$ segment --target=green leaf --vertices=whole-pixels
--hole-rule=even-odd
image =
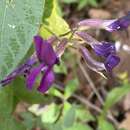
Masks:
[[[16,67],[24,57],[32,44],[32,40],[34,35],[37,33],[40,22],[42,17],[44,2],[44,0],[0,0],[0,80],[2,79],[16,68]]]
[[[115,104],[124,96],[130,92],[130,85],[128,84],[126,84],[118,88],[114,88],[111,92],[109,92],[104,105],[104,110],[105,112],[111,107]]]
[[[32,105],[29,109],[29,111],[36,115],[36,116],[40,116],[41,117],[41,121],[44,123],[52,123],[56,120],[58,116],[60,111],[59,106],[53,103],[51,103],[51,104],[43,106],[44,107],[41,107],[37,104]]]
[[[96,7],[97,5],[97,1],[95,0],[80,0],[78,6],[79,11],[80,10],[86,6],[90,5]]]
[[[74,124],[76,113],[74,106],[72,106],[66,113],[66,115],[64,117],[64,127],[68,128],[69,127],[70,127]]]
[[[97,0],[88,0],[89,5],[96,7],[98,5]]]
[[[63,111],[63,116],[65,116],[67,112],[71,109],[72,105],[73,104],[69,103],[66,99],[64,102],[64,104],[63,108],[64,106]]]
[[[51,123],[55,122],[57,118],[59,115],[60,109],[59,111],[59,106],[53,103],[47,106],[46,107],[43,112],[41,118],[42,122],[47,123]]]
[[[78,6],[79,11],[80,10],[86,6],[88,2],[88,0],[80,0]]]
[[[91,121],[95,121],[95,119],[93,115],[88,111],[90,110],[86,110],[84,107],[80,106],[77,106],[76,113],[76,117],[77,119],[82,121],[83,122]]]
[[[60,63],[60,65],[55,65],[54,68],[54,72],[59,73],[67,74],[67,69],[64,62],[61,60]]]
[[[1,103],[0,108],[0,118],[8,116],[13,112],[13,92],[12,88],[7,86],[7,87],[1,90],[0,93],[0,105]]]
[[[12,116],[8,116],[10,117],[5,118],[0,121],[0,130],[25,130],[27,129],[23,126],[25,125],[23,125],[19,122],[15,120]]]
[[[41,102],[45,104],[50,102],[52,98],[51,96],[48,97],[44,95],[43,94],[38,92],[35,88],[31,91],[29,91],[26,87],[25,81],[21,78],[17,78],[13,83],[11,86],[12,87],[13,87],[14,92],[14,96],[18,98],[20,100],[25,101],[32,104],[37,103],[41,103]]]
[[[63,0],[64,3],[69,4],[76,3],[78,1],[76,0]]]
[[[48,130],[63,130],[63,125],[62,127],[63,124],[61,120],[58,121],[58,122],[51,124],[53,123],[49,124],[47,123],[46,125],[44,122],[43,126],[44,124],[44,130],[46,128]]]
[[[45,12],[43,18],[43,24],[41,28],[40,29],[40,34],[43,38],[47,38],[52,35],[51,31],[52,32],[57,35],[65,33],[69,31],[70,30],[68,25],[65,21],[64,18],[63,20],[59,14],[57,0],[47,0],[45,4]]]
[[[51,88],[48,93],[49,93],[49,95],[55,96],[60,98],[63,99],[63,94],[53,86],[52,88],[51,86]]]
[[[82,124],[80,123],[76,123],[71,127],[64,130],[92,130],[88,125]],[[104,130],[105,130],[105,129],[104,128]]]
[[[76,79],[69,81],[69,82],[65,88],[65,94],[64,95],[67,100],[74,92],[77,88],[79,84],[78,79]]]
[[[115,129],[112,124],[108,122],[101,118],[99,120],[99,125],[98,130],[115,130]]]
[[[19,115],[23,118],[23,122],[21,122],[25,125],[23,126],[26,126],[27,130],[32,130],[32,129],[35,125],[36,120],[33,115],[34,114],[32,114],[28,112],[24,112]]]

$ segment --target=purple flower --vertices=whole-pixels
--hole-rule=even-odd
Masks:
[[[25,62],[26,63],[18,67],[11,73],[6,77],[4,78],[6,79],[1,80],[0,83],[3,87],[4,86],[12,82],[17,76],[24,75],[25,77],[29,74],[32,67],[37,61],[36,57],[34,54],[32,57]]]
[[[40,36],[35,36],[34,38],[36,53],[38,58],[41,63],[43,62],[45,65],[51,65],[55,64],[56,60],[57,62],[57,58],[56,54],[53,49],[51,45],[49,44],[47,40],[43,40]]]
[[[48,41],[43,39],[39,36],[35,36],[34,39],[35,46],[36,50],[36,53],[40,63],[40,65],[32,69],[30,73],[27,77],[27,85],[28,89],[32,89],[36,79],[38,75],[42,72],[44,73],[43,77],[42,78],[39,86],[38,89],[40,92],[44,92],[48,90],[53,83],[55,79],[54,73],[53,70],[53,66],[56,64],[58,64],[59,60],[50,43],[48,43]]]
[[[115,21],[109,25],[108,25],[107,29],[108,27],[108,30],[113,31],[115,31],[127,29],[130,24],[130,11],[127,15],[120,18]]]
[[[98,72],[105,70],[106,70],[104,63],[96,61],[96,60],[92,58],[92,57],[87,49],[87,48],[81,46],[80,49],[80,51],[88,66],[91,70]]]
[[[120,63],[120,59],[117,55],[116,57],[116,52],[115,45],[111,43],[105,42],[100,42],[98,41],[88,34],[84,32],[76,32],[76,34],[92,47],[92,48],[97,55],[100,56],[104,57],[105,59],[104,58],[104,63],[100,62],[98,62],[92,58],[91,57],[89,54],[88,50],[82,47],[81,51],[84,58],[87,62],[89,67],[90,68],[94,70],[96,70],[96,72],[101,69],[107,70],[107,71],[111,73],[113,68],[118,65],[119,61]]]
[[[83,29],[89,28],[93,28],[104,29],[110,32],[121,30],[127,29],[130,24],[130,12],[128,12],[127,15],[122,17],[118,19],[107,20],[95,19],[89,19],[83,20],[78,23],[78,26]]]
[[[96,44],[92,46],[94,47],[93,48],[96,54],[99,56],[107,57],[111,54],[115,54],[116,53],[116,49],[114,43],[104,42],[103,41],[101,45]]]
[[[115,45],[112,43],[102,41],[104,42],[100,42],[95,39],[91,36],[85,32],[77,32],[76,34],[81,38],[89,45],[90,45],[97,55],[100,56],[106,57],[111,54],[115,54],[116,52]]]
[[[48,40],[50,41],[42,39],[40,36],[35,36],[34,39],[36,54],[35,54],[28,60],[22,65],[17,68],[10,74],[4,79],[1,82],[0,80],[0,85],[4,86],[12,82],[17,76],[24,75],[26,78],[26,84],[28,89],[31,90],[32,90],[33,87],[37,77],[41,74],[43,75],[39,86],[38,87],[38,91],[42,92],[46,92],[54,82],[55,78],[53,70],[53,67],[54,65],[59,63],[59,57],[58,59],[57,55],[51,45],[51,41],[55,41],[51,39]],[[37,65],[36,67],[36,63],[40,63]],[[63,50],[63,47],[62,48]]]
[[[89,52],[85,47],[81,47],[81,49],[80,47],[81,53],[87,64],[89,68],[98,73],[99,73],[104,70],[108,72],[108,73],[112,73],[112,69],[119,64],[120,60],[121,59],[117,56],[113,54],[110,54],[106,59],[104,62],[101,62],[97,61],[90,56]]]
[[[105,64],[105,66],[107,70],[107,71],[111,73],[113,68],[119,64],[120,60],[120,58],[118,56],[114,55],[112,55],[112,54],[108,56],[104,64]]]

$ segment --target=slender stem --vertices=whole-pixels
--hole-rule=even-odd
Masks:
[[[72,41],[71,40],[73,37],[75,33],[78,29],[78,26],[77,28],[71,29],[72,34],[71,35],[68,40],[68,41]]]
[[[79,66],[85,77],[88,81],[92,89],[98,98],[101,104],[102,104],[103,106],[104,102],[102,98],[96,88],[92,80],[86,71],[82,64],[78,61]]]
[[[61,41],[59,38],[52,30],[45,26],[44,28],[53,35],[60,41]]]
[[[85,98],[79,96],[75,94],[72,95],[72,96],[77,99],[88,107],[91,108],[99,113],[103,112],[102,111],[100,108],[93,104],[88,100]]]

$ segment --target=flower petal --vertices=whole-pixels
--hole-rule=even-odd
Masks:
[[[87,45],[88,43],[93,49],[93,47],[95,44],[102,45],[102,43],[98,41],[90,35],[88,33],[84,32],[76,32],[76,36],[77,35],[85,41],[86,41]]]
[[[102,28],[110,32],[121,30],[128,28],[128,27],[130,24],[130,12],[128,12],[127,15],[122,17],[118,19],[107,20],[95,19],[89,19],[83,20],[78,23],[78,26],[83,30],[87,29],[88,27],[101,29]]]
[[[42,79],[39,87],[38,86],[38,91],[39,91],[43,93],[47,91],[51,86],[54,82],[55,78],[53,71],[52,72],[51,68],[48,68],[45,72],[45,73]]]
[[[94,71],[98,72],[99,71],[106,70],[104,64],[105,63],[99,62],[97,61],[90,56],[89,52],[85,47],[81,47],[80,49],[83,57],[85,60],[89,68],[93,70]]]
[[[113,43],[105,42],[100,42],[98,41],[87,33],[85,32],[77,32],[76,34],[85,41],[86,41],[86,43],[90,45],[93,49],[97,55],[106,57],[110,54],[112,53],[116,53],[116,49],[114,44]]]
[[[105,66],[107,70],[107,71],[111,73],[113,68],[119,64],[120,60],[121,59],[117,56],[115,55],[109,55],[104,64],[105,64]]]
[[[95,52],[98,56],[102,56],[106,57],[110,55],[111,54],[115,54],[116,53],[116,49],[114,44],[112,43],[106,42],[102,42],[102,45],[95,44],[93,47],[93,48]]]
[[[34,64],[36,63],[36,58],[32,56],[32,57],[28,59],[25,63],[20,66],[19,66],[11,73],[2,80],[0,82],[1,85],[4,86],[12,82],[16,77],[20,75],[24,75],[28,73],[33,65]]]
[[[95,19],[85,19],[87,20],[83,20],[78,23],[78,25],[80,28],[80,30],[85,30],[89,28],[103,29],[105,29],[111,32],[112,30],[109,28],[108,27],[109,25],[116,21],[116,19],[109,20]]]
[[[40,36],[36,35],[38,36],[34,36],[35,47],[37,56],[39,60],[40,62],[41,60],[41,52],[43,41],[43,40]]]
[[[38,58],[39,58],[40,62],[43,62],[47,65],[51,65],[55,64],[55,63],[57,59],[56,53],[54,51],[51,45],[52,44],[49,44],[47,40],[43,40],[40,36],[35,36],[34,39],[36,45],[35,45]]]
[[[127,15],[122,17],[118,19],[107,27],[111,29],[109,30],[115,31],[122,30],[128,28],[128,27],[130,24],[130,11]]]
[[[41,70],[45,65],[41,64],[37,67],[33,68],[29,75],[28,75],[26,80],[27,88],[31,90],[32,89],[35,82],[37,76],[40,74]]]

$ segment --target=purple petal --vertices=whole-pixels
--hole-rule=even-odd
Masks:
[[[114,55],[109,55],[105,62],[105,66],[108,71],[108,72],[112,72],[112,69],[119,64],[120,60],[120,58],[118,56]]]
[[[78,26],[85,26],[96,27],[102,24],[103,20],[99,19],[87,19],[80,21],[78,24]]]
[[[93,48],[94,45],[97,44],[102,45],[102,43],[98,41],[90,35],[88,33],[84,32],[76,32],[77,35],[85,41],[86,41],[87,45],[88,44]]]
[[[81,51],[82,55],[86,62],[89,68],[97,72],[99,71],[106,70],[104,64],[105,63],[99,62],[97,61],[90,56],[89,51],[84,47],[79,48],[81,49]]]
[[[109,30],[116,31],[126,29],[127,29],[130,24],[130,11],[127,15],[122,17],[118,19],[107,27],[111,29]]]
[[[27,65],[32,66],[37,63],[38,59],[37,61],[37,57],[34,53],[25,63]]]
[[[38,36],[34,36],[35,47],[37,56],[40,62],[41,60],[42,62],[41,56],[41,52],[43,41],[43,40],[40,36],[36,35]]]
[[[0,84],[3,86],[5,86],[11,83],[16,77],[17,76],[9,76],[4,79],[0,81]]]
[[[94,50],[97,55],[100,56],[108,57],[108,55],[113,54],[117,53],[116,52],[116,49],[114,44],[113,43],[103,42],[102,41],[102,45],[95,44],[93,47]]]
[[[53,71],[52,72],[51,68],[48,68],[45,72],[45,73],[42,79],[39,87],[38,86],[38,91],[39,91],[43,93],[47,91],[51,86],[54,82],[55,78]]]
[[[77,32],[76,34],[84,40],[86,41],[86,43],[90,45],[93,49],[97,55],[106,57],[110,54],[112,53],[116,53],[115,45],[113,43],[105,42],[100,42],[95,39],[87,33],[85,32]]]
[[[85,19],[87,20],[83,20],[78,23],[78,26],[83,29],[85,30],[85,29],[89,27],[92,28],[102,29],[102,28],[107,30],[110,31],[112,30],[106,27],[116,21],[116,19],[110,20],[94,19]]]
[[[56,53],[54,51],[51,45],[47,42],[45,42],[44,44],[43,42],[42,48],[41,57],[43,62],[45,62],[45,64],[50,65],[56,64],[55,63],[57,59]]]
[[[25,74],[30,71],[31,67],[31,66],[32,65],[28,64],[28,60],[26,63],[18,67],[11,73],[2,80],[0,82],[1,85],[4,86],[9,84],[10,83],[18,76]]]
[[[128,27],[130,24],[130,13],[129,11],[127,15],[122,17],[118,19],[107,20],[95,19],[89,19],[83,20],[78,23],[78,26],[83,28],[84,30],[87,26],[87,28],[90,27],[95,28],[99,28],[99,29],[101,28],[106,29],[106,30],[111,32],[121,30],[128,28]]]
[[[36,79],[39,74],[40,74],[41,70],[44,66],[45,65],[41,64],[37,67],[33,68],[29,75],[28,75],[26,80],[27,88],[31,90],[32,89]]]
[[[48,40],[44,40],[39,36],[35,36],[34,39],[36,45],[34,46],[36,46],[36,50],[38,58],[39,58],[40,62],[43,62],[47,65],[51,65],[55,64],[55,63],[57,59],[56,53],[54,51],[52,47],[47,41]]]

